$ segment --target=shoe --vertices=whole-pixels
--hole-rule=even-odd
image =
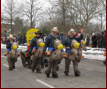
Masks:
[[[64,74],[67,76],[69,76],[69,73],[65,71]]]
[[[7,69],[10,71],[11,71],[14,69],[12,68]]]
[[[15,69],[15,66],[13,66],[13,69]]]
[[[32,68],[32,72],[34,72],[34,70],[36,69]]]
[[[75,76],[78,77],[80,76],[80,72],[78,70],[76,73],[75,71]]]
[[[39,69],[36,70],[37,73],[41,73],[41,70]]]
[[[48,79],[50,77],[50,73],[47,73],[45,70],[45,73]]]
[[[45,64],[45,67],[48,67],[48,64]]]
[[[56,73],[55,75],[53,72],[52,77],[54,78],[58,78],[58,74]]]

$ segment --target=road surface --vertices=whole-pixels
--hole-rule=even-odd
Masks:
[[[65,76],[64,73],[64,59],[61,63],[60,66],[60,70],[58,72],[59,76],[60,77],[56,79],[52,78],[47,78],[44,72],[46,70],[44,69],[41,74],[35,73],[37,72],[32,73],[32,71],[30,69],[26,68],[23,67],[21,61],[20,56],[16,64],[16,69],[12,71],[8,71],[8,67],[6,59],[6,55],[5,57],[4,54],[5,50],[3,48],[1,51],[1,88],[106,88],[106,66],[101,62],[103,61],[97,60],[84,59],[80,62],[79,67],[79,68],[81,72],[81,76],[79,77],[75,77],[74,74],[72,65],[71,63],[70,70],[70,74],[69,76]]]

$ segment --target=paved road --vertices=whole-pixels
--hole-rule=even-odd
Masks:
[[[79,77],[75,77],[74,74],[72,66],[72,63],[70,69],[70,74],[69,76],[65,76],[63,72],[64,72],[64,59],[60,65],[59,77],[58,79],[48,78],[47,79],[44,73],[44,69],[41,74],[33,73],[32,72],[30,69],[25,68],[22,66],[20,58],[18,58],[18,62],[16,64],[16,69],[12,71],[8,71],[8,67],[7,63],[6,58],[3,54],[5,50],[2,50],[1,55],[1,63],[2,61],[1,70],[1,87],[4,88],[106,88],[106,68],[103,64],[102,61],[94,60],[85,59],[80,62],[79,67],[81,72],[81,76]]]

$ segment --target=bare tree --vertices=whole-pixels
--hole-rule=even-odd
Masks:
[[[21,10],[20,9],[19,11],[20,7],[16,6],[16,0],[7,0],[6,3],[4,10],[9,21],[11,25],[11,29],[10,27],[11,31],[11,33],[14,33],[13,25],[14,23],[14,18],[19,15]]]
[[[106,0],[101,0],[102,3],[105,10],[106,10]]]
[[[65,29],[66,25],[66,0],[60,0],[58,1],[58,5],[59,5],[62,16],[62,20],[63,32],[66,28]]]
[[[30,27],[33,28],[34,27],[39,15],[41,15],[39,13],[41,9],[40,5],[39,7],[39,2],[36,0],[27,0],[25,9],[24,10],[24,15],[27,16],[28,20],[29,18],[30,23]]]
[[[103,0],[56,0],[52,1],[54,0],[49,0],[50,4],[51,2],[52,8],[48,9],[48,11],[46,11],[48,18],[49,16],[50,25],[53,26],[58,26],[58,28],[65,32],[67,32],[63,30],[68,30],[72,27],[77,28],[78,31],[78,28],[83,27],[87,30],[88,30],[89,26],[87,26],[92,22],[92,23],[95,24],[91,21],[95,20],[94,21],[96,20],[97,23],[98,19],[96,18],[100,18],[99,21],[102,23],[100,24],[104,24],[103,23],[102,17],[103,18],[105,17],[103,16],[105,12],[104,8],[105,4],[105,1]],[[97,24],[99,24],[98,22]],[[102,29],[102,25],[101,26]]]
[[[50,18],[50,19],[53,23],[53,24],[57,26],[64,32],[64,31],[66,28],[66,0],[53,0],[55,1],[49,0],[50,4],[51,2],[52,8],[49,10],[48,14]]]

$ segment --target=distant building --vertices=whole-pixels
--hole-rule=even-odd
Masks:
[[[4,35],[6,33],[10,33],[11,31],[11,23],[9,21],[11,20],[7,19],[2,19],[1,22],[1,35]],[[12,24],[14,29],[15,24],[13,23]]]

